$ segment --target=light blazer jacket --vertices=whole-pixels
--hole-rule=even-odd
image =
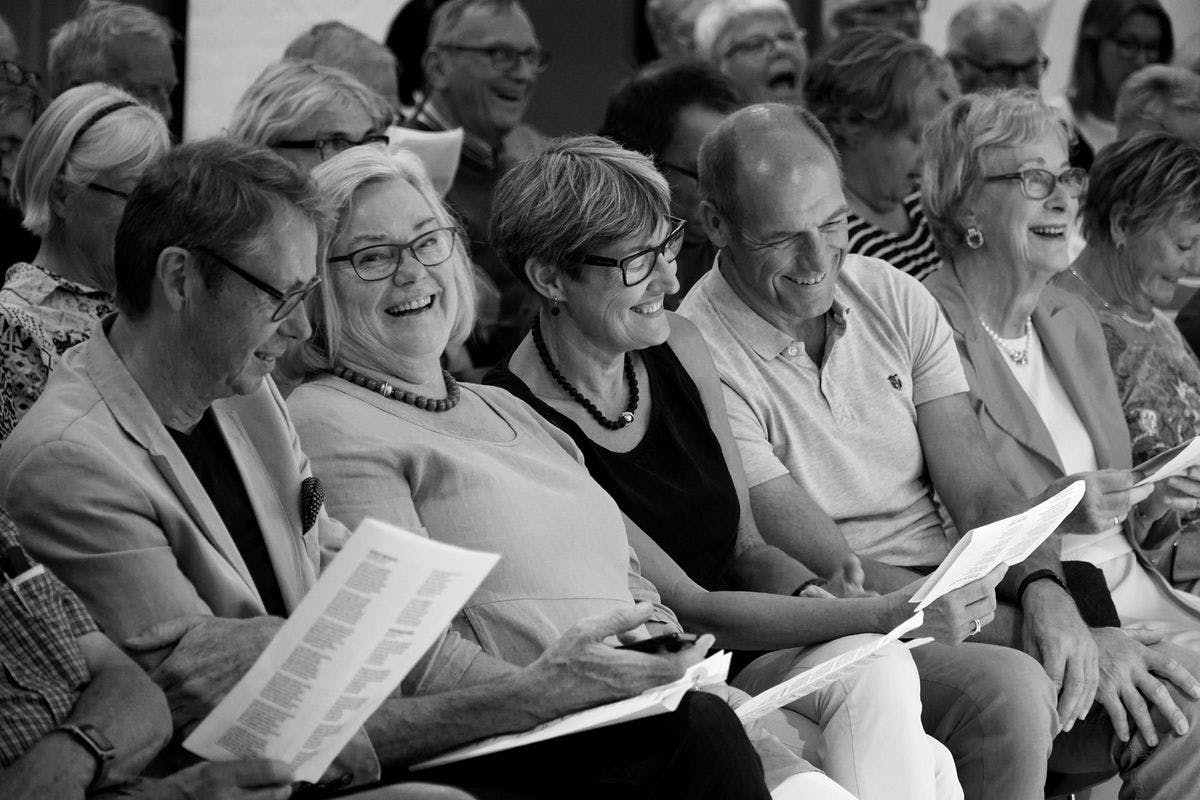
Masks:
[[[925,280],[924,284],[937,299],[951,325],[969,385],[971,401],[988,440],[1008,478],[1028,497],[1035,496],[1065,474],[1057,450],[1041,417],[1004,361],[1004,356],[982,328],[952,265],[948,265]],[[1130,469],[1131,451],[1128,431],[1108,356],[1103,331],[1093,310],[1075,294],[1051,284],[1045,287],[1031,316],[1046,354],[1091,439],[1099,469]],[[1143,527],[1136,529],[1132,513],[1124,530],[1143,566],[1151,565],[1142,545],[1149,532]],[[1170,529],[1178,527],[1176,514],[1170,513],[1154,527],[1152,538],[1159,541],[1170,536]]]
[[[82,344],[68,351],[53,373],[42,396],[0,450],[0,502],[17,521],[25,545],[80,596],[109,636],[119,641],[155,623],[189,613],[244,618],[266,613],[246,566],[220,516],[178,447],[105,336],[111,316]],[[287,610],[292,611],[319,574],[322,546],[331,556],[343,543],[347,531],[321,511],[318,522],[309,531],[301,531],[300,482],[311,474],[285,406],[269,378],[253,394],[215,401],[212,408],[256,514]]]

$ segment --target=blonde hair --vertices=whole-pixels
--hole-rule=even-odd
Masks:
[[[362,106],[381,131],[391,122],[393,111],[387,101],[344,70],[305,60],[285,60],[269,65],[246,90],[236,105],[228,131],[230,137],[245,142],[269,147],[287,138],[296,125],[335,100],[354,102]]]
[[[1030,89],[964,95],[951,102],[927,128],[925,134],[922,204],[935,242],[943,258],[949,258],[964,242],[965,231],[958,215],[962,207],[980,189],[982,182],[982,157],[988,150],[1033,144],[1049,136],[1057,137],[1066,151],[1072,135],[1068,124],[1062,115],[1043,101],[1039,93]]]
[[[127,92],[105,84],[90,83],[67,90],[53,101],[33,126],[17,158],[13,178],[12,197],[23,214],[22,226],[38,236],[46,236],[58,224],[50,203],[57,179],[76,187],[85,185],[103,172],[114,172],[133,178],[139,177],[146,167],[170,148],[170,138],[165,122],[158,112],[138,102]],[[84,130],[85,124],[107,106],[123,102],[132,103],[102,116]]]
[[[310,176],[335,223],[331,243],[345,231],[351,206],[358,191],[366,186],[396,180],[406,182],[415,189],[432,211],[439,226],[458,227],[434,189],[419,158],[405,151],[389,154],[377,148],[357,147],[342,152],[314,168]],[[313,338],[290,356],[291,366],[306,374],[329,369],[337,363],[344,340],[341,308],[330,277],[328,262],[323,258],[317,269],[323,280],[307,303],[314,330]],[[457,311],[448,340],[453,344],[465,340],[472,330],[475,316],[475,288],[472,264],[465,248],[465,238],[459,230],[454,250],[447,264],[452,273],[452,284],[458,300]]]

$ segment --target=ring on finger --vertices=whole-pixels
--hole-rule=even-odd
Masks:
[[[973,625],[973,629],[968,635],[968,637],[974,636],[981,632],[982,626],[981,620],[978,617],[972,620]]]

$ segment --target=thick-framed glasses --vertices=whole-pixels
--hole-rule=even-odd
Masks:
[[[586,254],[580,257],[580,264],[621,269],[623,284],[629,286],[638,285],[649,278],[660,255],[669,262],[674,262],[682,246],[685,221],[674,217],[667,217],[674,227],[664,240],[657,246],[645,249],[619,259],[603,256]]]
[[[84,187],[93,191],[111,196],[124,200],[129,200],[130,193],[115,189],[96,182],[88,182]]]
[[[348,262],[362,281],[377,281],[391,278],[398,270],[407,252],[419,263],[427,267],[437,266],[447,261],[453,253],[456,237],[456,228],[444,227],[428,231],[406,243],[400,244],[380,244],[368,246],[344,255],[327,259],[329,264]]]
[[[513,70],[522,62],[529,67],[534,74],[540,74],[548,67],[550,60],[550,52],[540,48],[517,49],[509,46],[498,45],[486,47],[451,44],[438,45],[439,49],[457,52],[466,52],[486,55],[489,59],[492,67],[500,72],[508,72]]]
[[[1134,38],[1113,36],[1107,38],[1114,43],[1118,56],[1127,60],[1134,60],[1141,54],[1147,63],[1160,63],[1163,59],[1161,42],[1147,42]]]
[[[367,135],[363,139],[355,141],[344,137],[332,137],[309,140],[287,140],[276,143],[272,147],[287,149],[315,149],[322,161],[323,161],[335,154],[343,152],[353,147],[368,145],[381,146],[386,147],[389,143],[388,135],[381,133]]]
[[[1021,64],[1011,64],[1007,63],[989,64],[981,62],[966,54],[960,53],[949,53],[946,58],[956,66],[965,65],[983,75],[990,85],[1010,87],[1023,81],[1036,86],[1049,64],[1049,58],[1042,52],[1036,58]]]
[[[868,20],[895,19],[909,13],[923,14],[926,10],[928,5],[928,0],[884,0],[880,2],[862,2],[844,10],[841,14],[855,19]]]
[[[1078,197],[1085,191],[1087,184],[1087,172],[1083,168],[1073,167],[1056,176],[1048,170],[1040,168],[1031,168],[1012,173],[985,176],[984,180],[988,182],[1014,180],[1019,182],[1022,192],[1027,198],[1035,200],[1044,199],[1052,194],[1057,184],[1061,184],[1071,197]]]
[[[321,277],[316,277],[306,285],[287,292],[281,291],[204,246],[189,248],[200,253],[220,264],[263,292],[280,302],[272,314],[271,320],[277,322],[283,320],[315,290],[321,281]]]
[[[732,43],[725,51],[724,58],[729,59],[740,56],[751,58],[764,58],[777,48],[790,48],[801,44],[805,41],[807,33],[804,28],[795,28],[772,34],[763,34],[751,37]]]

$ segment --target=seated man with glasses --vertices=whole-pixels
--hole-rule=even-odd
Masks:
[[[798,26],[790,6],[783,0],[714,0],[701,11],[696,20],[694,35],[696,56],[713,64],[732,80],[745,103],[766,102],[802,103],[804,78],[808,57],[804,43],[806,31]]]
[[[465,345],[478,375],[508,353],[528,331],[536,306],[530,292],[500,263],[486,238],[495,184],[512,165],[542,150],[546,137],[522,122],[539,75],[549,66],[550,54],[541,48],[528,15],[517,0],[451,0],[436,10],[430,26],[429,43],[422,60],[429,92],[406,121],[404,126],[430,132],[462,127],[464,138],[458,169],[446,200],[463,221],[479,290],[477,326]]]
[[[977,0],[961,8],[949,21],[946,58],[952,66],[963,93],[977,92],[989,89],[1009,89],[1026,88],[1039,91],[1041,78],[1049,62],[1040,46],[1037,32],[1030,16],[1019,4],[1005,0]]]

